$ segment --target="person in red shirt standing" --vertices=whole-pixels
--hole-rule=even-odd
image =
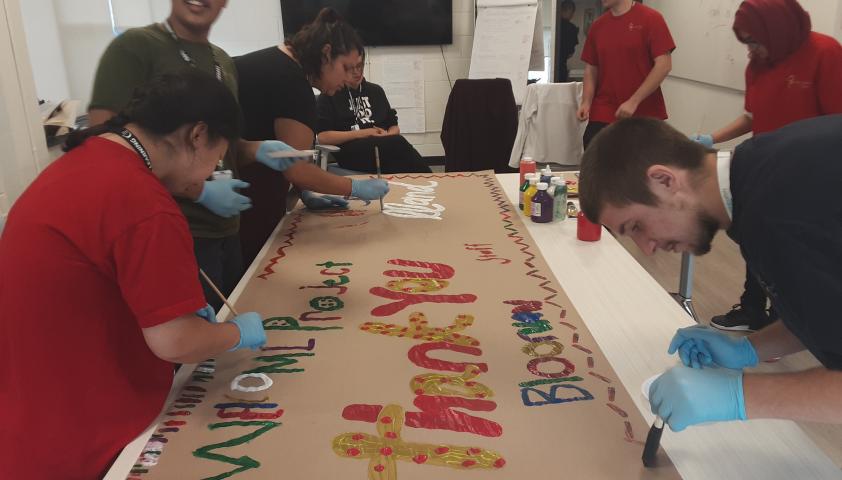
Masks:
[[[803,119],[842,112],[842,46],[834,38],[812,31],[810,16],[796,0],[745,0],[736,12],[733,28],[738,39],[748,47],[750,61],[746,70],[745,113],[726,126],[709,135],[696,135],[691,138],[709,147],[716,143],[728,141],[750,132],[756,135],[771,131]],[[756,331],[775,322],[777,314],[773,311],[766,312],[767,296],[753,275],[747,272],[744,292],[740,300],[728,313],[713,317],[711,325],[722,330],[739,331]]]
[[[608,10],[593,23],[588,32],[581,58],[585,62],[584,89],[581,104],[577,114],[580,121],[589,121],[582,141],[586,148],[594,136],[603,128],[617,119],[635,116],[641,116],[666,119],[667,113],[660,86],[671,69],[671,55],[675,45],[667,25],[660,13],[633,0],[602,0],[603,7]]]
[[[0,411],[5,412],[0,423],[1,477],[12,479],[100,479],[123,447],[141,433],[159,414],[171,387],[174,363],[195,363],[233,349],[260,347],[266,339],[261,316],[249,311],[226,323],[217,323],[212,309],[205,302],[187,222],[172,196],[202,184],[239,134],[239,110],[231,91],[211,76],[192,68],[180,73],[158,77],[139,89],[124,111],[101,126],[73,134],[65,147],[68,152],[44,170],[21,196],[10,211],[0,244]]]

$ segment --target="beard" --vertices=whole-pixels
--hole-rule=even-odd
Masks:
[[[712,247],[712,242],[719,229],[719,224],[712,216],[706,213],[700,212],[697,217],[698,221],[698,233],[694,245],[693,254],[699,256],[709,253]]]

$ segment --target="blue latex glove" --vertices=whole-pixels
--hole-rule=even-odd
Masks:
[[[668,353],[673,355],[677,351],[684,365],[694,368],[701,368],[714,365],[732,369],[739,369],[756,366],[758,362],[758,357],[755,349],[747,337],[735,338],[706,326],[698,325],[690,327],[679,329],[674,336],[668,348]]]
[[[210,323],[217,323],[216,314],[214,309],[207,303],[206,306],[199,310],[195,312],[196,315],[204,319]]]
[[[746,420],[743,390],[743,373],[738,370],[712,368],[702,370],[676,366],[663,374],[652,383],[649,392],[651,411],[660,417],[676,432],[681,431],[689,426],[707,422],[741,420]]]
[[[255,350],[264,345],[267,340],[261,316],[255,312],[248,312],[240,315],[231,320],[238,328],[240,332],[240,340],[230,351],[248,348]]]
[[[365,180],[352,180],[352,187],[351,196],[364,200],[375,200],[384,197],[389,191],[389,185],[385,180],[377,179],[367,179]]]
[[[235,189],[250,187],[249,183],[236,179],[218,179],[211,181],[206,181],[199,197],[195,202],[204,206],[217,215],[226,218],[238,215],[243,211],[251,208],[252,204],[250,198],[238,193]]]
[[[291,158],[276,158],[271,156],[271,153],[276,152],[290,151],[295,149],[283,142],[275,140],[270,140],[261,142],[256,154],[256,160],[261,163],[274,170],[282,172],[299,161],[308,159],[307,157]]]
[[[318,195],[308,191],[302,191],[300,197],[302,201],[308,209],[315,210],[319,210],[335,208],[348,208],[348,201],[340,197],[331,195]]]
[[[696,134],[688,137],[692,140],[705,146],[705,147],[712,148],[714,143],[712,135],[706,134]]]

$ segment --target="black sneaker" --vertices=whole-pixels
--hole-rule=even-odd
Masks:
[[[743,308],[741,304],[735,304],[729,312],[723,315],[714,316],[711,320],[710,326],[720,330],[731,331],[736,331],[753,332],[761,329],[769,324],[769,318],[765,311],[755,312]]]

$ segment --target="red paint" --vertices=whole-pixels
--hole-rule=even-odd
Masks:
[[[188,411],[176,411],[174,412],[168,412],[167,415],[170,416],[188,416],[192,413]]]
[[[352,440],[357,441],[361,440],[366,437],[363,436],[365,435],[360,434],[356,434],[352,436]]]
[[[225,419],[238,418],[242,420],[268,420],[280,418],[284,414],[284,409],[278,409],[273,412],[254,412],[249,408],[244,408],[239,411],[230,411],[226,408],[219,408],[217,411],[217,417]]]
[[[361,453],[359,449],[355,448],[351,448],[346,451],[346,455],[354,457],[359,455]]]
[[[466,468],[469,468],[475,465],[476,463],[476,461],[468,459],[462,462],[462,466]]]
[[[483,372],[487,372],[488,368],[487,364],[483,362],[454,362],[430,358],[427,354],[432,350],[449,350],[476,356],[481,356],[482,352],[479,348],[466,346],[456,345],[445,342],[430,342],[432,343],[415,344],[408,352],[408,358],[416,365],[424,369],[444,371],[463,372],[468,365],[475,365]]]
[[[412,458],[413,461],[418,464],[422,464],[426,462],[428,460],[428,456],[423,454],[418,454]]]
[[[315,347],[316,340],[313,338],[309,338],[306,346],[292,346],[270,347],[262,347],[260,351],[274,351],[295,350],[299,350],[312,351]]]
[[[505,304],[513,305],[516,307],[512,309],[512,313],[516,313],[531,312],[540,311],[542,306],[542,302],[538,301],[511,300],[510,300],[502,302]]]
[[[383,471],[386,468],[381,464],[379,464],[374,467],[374,470],[379,473]]]
[[[405,267],[426,268],[430,269],[431,273],[410,272],[398,270],[388,270],[384,272],[384,276],[406,278],[446,279],[450,279],[454,276],[455,270],[450,266],[445,264],[428,262],[404,260],[400,259],[394,259],[386,262],[392,265],[396,265]]]
[[[439,447],[437,448],[436,448],[435,452],[440,455],[447,454],[445,453],[449,452],[449,448],[445,447]]]
[[[405,413],[405,426],[413,428],[437,429],[476,434],[488,437],[498,437],[502,435],[503,429],[498,423],[455,410],[457,408],[475,411],[492,411],[496,409],[496,402],[485,400],[421,395],[416,398],[414,404],[421,412],[413,412],[409,411]],[[347,406],[343,409],[342,417],[347,420],[375,423],[383,407],[379,405],[354,404]],[[381,422],[388,418],[389,422],[384,423],[391,423],[391,418],[383,417]]]
[[[186,425],[188,423],[185,421],[181,421],[171,420],[163,423],[165,426],[170,427],[174,427]]]
[[[477,297],[472,294],[444,295],[413,294],[405,292],[395,292],[382,287],[374,287],[370,289],[370,293],[388,299],[397,301],[377,307],[371,311],[372,315],[381,317],[392,315],[410,306],[422,303],[454,303],[459,304],[476,302]]]
[[[616,405],[612,403],[605,404],[621,417],[624,418],[628,418],[628,414],[622,409]]]
[[[206,392],[206,389],[203,388],[198,386],[188,386],[184,388],[186,389],[184,390],[201,392]]]
[[[605,382],[610,384],[611,382],[612,381],[608,378],[592,371],[589,371],[588,374]]]
[[[496,468],[501,468],[505,466],[506,462],[503,458],[500,458],[492,465]]]
[[[575,370],[575,366],[567,359],[558,357],[541,357],[530,360],[526,368],[534,375],[546,378],[561,378],[570,376]],[[564,365],[564,370],[560,372],[547,373],[539,370],[537,366],[546,362],[556,362]]]
[[[391,424],[392,422],[392,418],[387,416],[381,419],[381,423],[386,424]]]
[[[384,435],[386,438],[393,439],[397,438],[397,434],[394,432],[386,432]]]
[[[471,448],[468,450],[468,454],[471,455],[476,455],[482,452],[482,450],[478,448]]]
[[[384,456],[390,456],[393,452],[393,450],[389,447],[383,447],[382,449],[381,447],[380,453]]]

